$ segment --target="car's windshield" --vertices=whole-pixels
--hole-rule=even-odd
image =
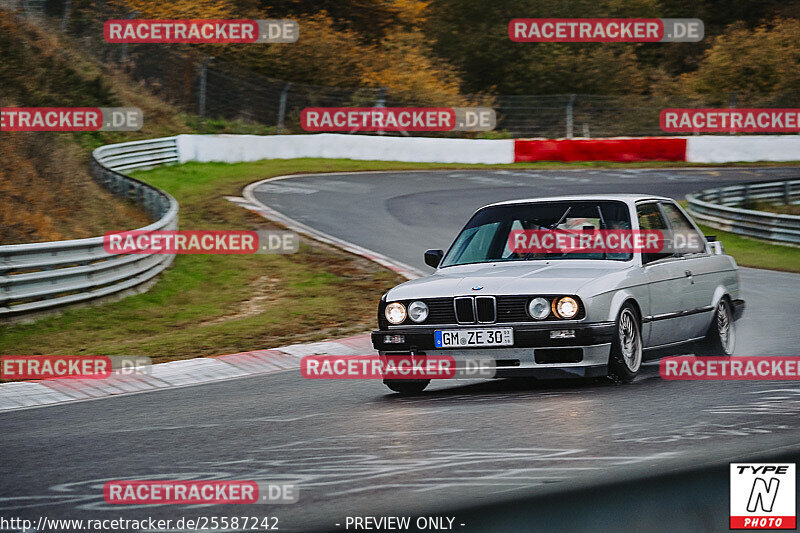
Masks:
[[[518,230],[631,230],[629,211],[625,203],[618,201],[554,201],[523,204],[503,205],[485,208],[475,214],[458,236],[441,263],[442,267],[474,263],[547,259],[606,259],[624,261],[632,259],[632,253],[592,253],[578,252],[556,253],[522,253],[509,246],[509,235]]]

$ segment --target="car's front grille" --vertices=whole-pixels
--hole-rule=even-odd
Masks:
[[[495,298],[482,296],[483,297],[476,297],[475,300],[478,322],[487,323],[494,323],[496,319],[495,312]]]
[[[455,299],[455,311],[458,322],[463,323],[471,323],[475,322],[475,317],[472,297],[459,297]]]

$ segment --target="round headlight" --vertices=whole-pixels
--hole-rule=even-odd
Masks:
[[[564,296],[554,301],[554,312],[559,318],[566,319],[570,319],[578,314],[579,308],[577,301],[573,298],[568,296]]]
[[[424,302],[420,301],[415,301],[408,306],[408,315],[413,322],[418,323],[423,322],[428,317],[429,311],[428,306]]]
[[[533,298],[528,305],[528,312],[531,317],[537,320],[541,320],[547,317],[550,313],[550,304],[548,300],[541,297]]]
[[[385,316],[388,321],[393,324],[399,324],[403,322],[406,317],[406,309],[403,304],[398,302],[394,302],[389,304],[385,309]]]

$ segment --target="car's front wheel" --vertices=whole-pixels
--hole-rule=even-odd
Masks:
[[[384,380],[384,384],[390,389],[395,392],[408,395],[421,393],[426,388],[430,382],[430,380]]]
[[[731,305],[726,298],[722,298],[718,304],[715,310],[713,319],[705,338],[697,343],[696,354],[700,356],[731,356],[734,351],[736,337],[733,316]]]
[[[641,366],[643,345],[642,340],[641,329],[636,311],[632,304],[626,303],[620,311],[616,323],[616,327],[612,342],[609,363],[609,378],[617,382],[630,383],[637,375]]]

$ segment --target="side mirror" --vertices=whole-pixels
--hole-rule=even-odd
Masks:
[[[716,240],[708,243],[707,246],[710,254],[715,255],[724,255],[725,251],[723,246],[721,242]]]
[[[443,257],[443,250],[439,249],[434,249],[428,250],[424,253],[424,260],[426,264],[434,268],[438,267]]]

